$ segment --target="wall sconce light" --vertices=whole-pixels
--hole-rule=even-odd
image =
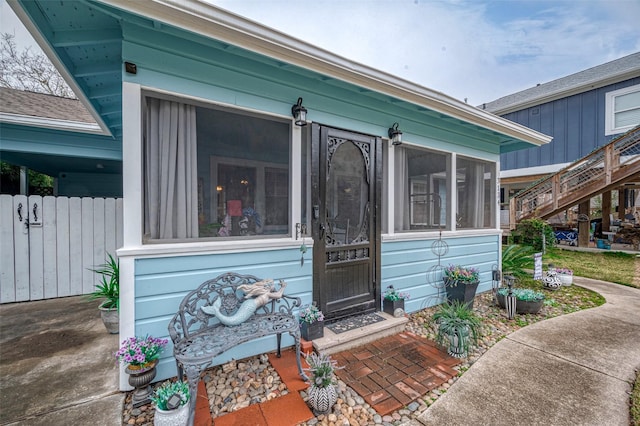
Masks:
[[[306,117],[307,109],[302,106],[302,97],[299,97],[296,104],[293,105],[291,111],[295,121],[295,124],[299,126],[306,126]]]
[[[395,122],[392,127],[388,129],[388,135],[393,145],[401,145],[402,143],[402,132],[398,129],[399,123]]]

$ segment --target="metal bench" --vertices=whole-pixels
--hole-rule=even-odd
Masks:
[[[222,324],[216,316],[205,313],[201,307],[212,307],[218,298],[219,309],[224,315],[233,316],[246,300],[239,286],[255,284],[264,281],[254,276],[226,273],[205,282],[185,296],[180,305],[179,309],[170,322],[168,328],[173,343],[179,378],[183,379],[186,372],[191,396],[189,424],[193,425],[197,393],[197,387],[202,371],[212,365],[213,358],[242,343],[269,335],[277,335],[277,357],[281,356],[281,334],[287,332],[295,339],[296,360],[299,373],[303,380],[308,380],[302,369],[300,357],[300,332],[298,320],[292,312],[301,306],[300,298],[283,295],[281,298],[269,300],[266,304],[260,307],[245,321],[237,325],[230,326]]]

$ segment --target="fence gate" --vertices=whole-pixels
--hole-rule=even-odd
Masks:
[[[46,299],[91,293],[98,279],[90,270],[105,262],[108,253],[114,255],[117,248],[122,246],[123,233],[122,226],[122,199],[108,198],[91,198],[9,195],[2,194],[0,198],[0,303]]]

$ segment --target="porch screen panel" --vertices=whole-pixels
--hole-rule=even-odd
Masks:
[[[451,155],[415,147],[404,146],[396,149],[395,160],[395,231],[409,231],[443,229],[449,229],[447,209],[448,204],[449,182]]]
[[[290,191],[290,155],[291,125],[289,120],[278,119],[202,102],[183,103],[175,96],[151,95],[146,98],[144,120],[144,240],[148,242],[169,241],[189,241],[195,239],[244,238],[259,238],[288,235],[291,208]]]
[[[456,177],[458,195],[457,210],[457,228],[493,228],[495,224],[495,215],[496,201],[495,184],[496,180],[495,163],[488,162],[457,156]]]

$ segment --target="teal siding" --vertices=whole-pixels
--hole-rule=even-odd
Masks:
[[[58,187],[57,192],[57,196],[78,197],[91,196],[98,197],[122,197],[122,174],[86,173],[60,173],[57,177]]]
[[[404,303],[407,312],[414,312],[441,302],[438,296],[444,294],[432,283],[436,282],[441,287],[441,275],[438,271],[438,258],[431,249],[434,239],[424,240],[384,242],[382,246],[382,290],[386,289],[389,285],[393,285],[396,290],[410,293],[411,298]],[[492,267],[498,264],[498,251],[501,237],[496,236],[486,236],[451,238],[444,239],[449,247],[448,253],[440,259],[440,265],[445,267],[451,264],[458,264],[475,267],[480,270],[480,285],[477,292],[483,292],[491,289]]]
[[[301,297],[303,304],[311,303],[312,293],[311,263],[312,251],[308,251],[305,256],[308,260],[304,266],[300,267],[300,253],[298,249],[284,249],[253,252],[179,256],[155,258],[143,258],[135,260],[135,335],[140,336],[149,335],[168,338],[168,323],[177,311],[180,303],[186,294],[207,280],[229,271],[253,275],[262,278],[282,279],[287,282],[286,295]],[[246,343],[222,355],[214,360],[214,366],[234,359],[239,359],[276,349],[276,336],[268,336],[261,339]],[[173,356],[173,348],[171,342],[164,352],[158,367],[158,381],[177,375]],[[294,343],[290,336],[283,335],[283,348]]]
[[[405,142],[432,148],[498,161],[501,136],[400,100],[352,85],[192,34],[182,33],[163,27],[169,34],[133,25],[124,25],[123,60],[135,63],[138,71],[135,75],[123,73],[123,80],[148,88],[259,111],[289,118],[291,106],[300,95],[309,111],[309,119],[326,125],[384,137],[392,123],[399,122]],[[167,336],[167,325],[183,297],[205,280],[228,271],[250,274],[265,278],[283,279],[288,282],[287,294],[300,296],[304,304],[312,302],[312,252],[307,253],[305,267],[300,267],[300,251],[296,248],[283,250],[267,250],[263,251],[137,259],[135,263],[135,330],[137,335]],[[420,241],[387,242],[382,245],[382,289],[391,284],[413,295],[406,305],[408,313],[436,303],[437,289],[427,284],[427,271],[438,262],[430,249],[433,238]],[[481,291],[490,288],[491,266],[496,263],[499,240],[497,236],[447,239],[451,249],[441,264],[460,263],[481,267]],[[215,365],[233,358],[242,358],[275,349],[275,338],[268,337],[258,341],[250,342],[216,359]],[[164,354],[159,368],[158,379],[176,375],[170,346]],[[294,342],[284,335],[283,346]]]
[[[451,119],[444,119],[443,115],[388,96],[380,94],[268,58],[193,35],[182,34],[189,42],[147,28],[128,26],[124,30],[123,60],[136,63],[138,71],[136,75],[123,74],[123,80],[145,86],[289,117],[291,106],[300,95],[304,98],[304,104],[309,110],[308,119],[321,123],[374,135],[386,136],[391,123],[399,122],[405,141],[445,150],[456,151],[471,155],[499,154],[500,135]]]
[[[184,296],[203,282],[229,271],[253,275],[263,278],[284,279],[288,284],[286,294],[300,297],[304,305],[312,302],[312,272],[311,268],[312,250],[307,252],[305,265],[300,267],[300,252],[296,249],[284,249],[254,252],[196,255],[136,259],[135,264],[135,299],[136,335],[151,335],[168,338],[168,324]],[[430,249],[435,239],[386,242],[382,244],[381,266],[383,291],[389,284],[401,291],[410,293],[411,297],[405,304],[406,311],[411,313],[440,302],[438,288],[429,283],[434,279],[440,280],[440,276],[433,276],[432,269],[438,265],[438,258]],[[499,236],[488,236],[445,238],[450,250],[440,261],[440,265],[460,264],[479,268],[481,282],[477,292],[490,291],[492,266],[497,264]],[[269,336],[242,345],[214,359],[214,366],[234,359],[239,359],[277,349],[275,337]],[[158,370],[158,380],[176,376],[171,342],[163,354]],[[292,345],[294,340],[287,335],[283,337],[283,347]]]
[[[121,144],[109,137],[89,134],[42,128],[21,126],[13,124],[2,123],[2,151],[29,153],[37,152],[45,155],[82,158],[90,158],[100,160],[122,160],[122,153]]]

